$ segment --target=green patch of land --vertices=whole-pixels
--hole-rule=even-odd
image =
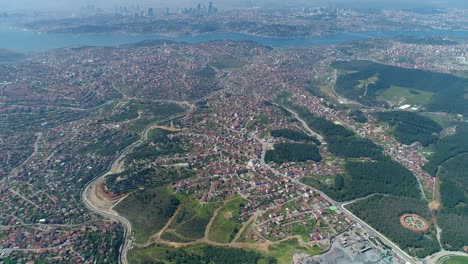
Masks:
[[[203,78],[205,78],[207,79],[215,77],[216,73],[216,71],[211,66],[207,65],[204,68],[198,69],[194,71],[193,70],[193,75]]]
[[[300,162],[312,160],[317,162],[322,159],[319,150],[316,145],[311,144],[299,143],[279,143],[274,145],[274,150],[267,150],[265,157],[265,161],[268,162],[272,161],[276,163],[291,162]]]
[[[345,158],[362,158],[367,157],[376,160],[382,158],[382,148],[378,146],[370,140],[361,137],[357,135],[350,130],[341,125],[336,124],[325,118],[317,116],[304,107],[300,106],[289,101],[287,95],[279,94],[276,99],[279,104],[295,111],[307,124],[312,130],[316,131],[325,137],[325,139],[328,144],[328,151],[337,156]]]
[[[439,113],[421,112],[423,113],[418,113],[421,115],[431,119],[440,125],[440,126],[445,128],[453,125],[458,122],[459,122],[460,118],[453,114]]]
[[[314,227],[315,227],[317,223],[316,220],[308,220],[304,223],[294,223],[292,230],[292,233],[295,235],[300,235],[303,241],[308,241],[310,237],[310,232],[311,234]]]
[[[350,161],[346,163],[345,168],[346,173],[343,175],[337,175],[332,183],[327,184],[312,177],[306,177],[302,179],[304,183],[319,189],[323,191],[336,200],[341,201],[346,201],[369,195],[375,193],[381,193],[412,197],[419,197],[421,196],[415,176],[407,169],[389,158],[388,158],[375,161],[368,161],[364,162],[358,161]]]
[[[118,131],[107,131],[100,136],[100,137],[95,140],[97,141],[84,146],[77,152],[84,153],[94,153],[103,156],[113,156],[117,153],[138,140],[139,136],[135,133]]]
[[[440,180],[440,200],[442,205],[441,209],[437,212],[437,221],[442,229],[441,240],[443,247],[448,250],[462,250],[468,240],[468,230],[464,227],[468,226],[468,176],[467,172],[468,168],[467,162],[468,158],[468,124],[464,123],[458,123],[456,130],[456,134],[441,138],[432,148],[434,154],[429,157],[428,161],[423,168],[432,175],[437,175]]]
[[[244,207],[246,200],[240,197],[241,196],[237,196],[229,201],[227,201],[219,211],[211,226],[209,234],[209,239],[212,241],[226,243],[232,241],[241,226],[241,223],[239,219],[240,209]]]
[[[134,119],[138,117],[140,112],[143,117],[154,117],[159,119],[163,119],[171,115],[179,113],[185,110],[181,105],[173,103],[151,102],[142,101],[136,100],[131,100],[124,105],[120,107],[114,109],[111,114],[107,118],[107,120],[113,122],[120,122],[129,120]]]
[[[151,235],[159,231],[174,213],[179,205],[180,201],[170,193],[167,188],[161,187],[150,189],[148,188],[132,193],[115,207],[115,210],[124,217],[129,220],[135,233],[135,236],[137,243],[143,243],[147,241]]]
[[[170,230],[174,230],[178,234],[184,238],[194,240],[204,237],[204,234],[206,227],[210,220],[216,208],[213,204],[200,204],[199,200],[191,199],[186,201],[179,213],[178,213],[170,227]]]
[[[432,149],[434,153],[429,159],[429,161],[425,164],[423,168],[429,173],[434,176],[436,175],[438,168],[442,163],[462,153],[468,152],[468,137],[466,136],[468,133],[468,123],[458,123],[455,134],[447,137],[440,138],[434,145]]]
[[[434,94],[435,93],[431,92],[404,87],[400,87],[393,85],[389,88],[384,90],[379,90],[376,94],[378,100],[389,102],[390,105],[400,105],[404,104],[419,105],[425,105],[429,104]]]
[[[153,129],[148,132],[148,140],[133,149],[125,158],[125,164],[134,163],[141,163],[145,161],[154,161],[157,157],[164,156],[168,156],[176,154],[183,154],[188,151],[182,147],[187,145],[183,143],[183,138],[175,137],[169,138],[168,135],[172,133],[167,131],[159,129]]]
[[[364,96],[366,96],[368,91],[368,86],[376,83],[377,81],[378,83],[379,77],[376,75],[372,76],[370,76],[370,77],[364,80],[359,80],[357,85],[354,88],[361,92]]]
[[[164,263],[187,264],[198,264],[202,263],[221,264],[274,264],[278,263],[273,257],[251,250],[236,248],[232,248],[218,247],[201,244],[177,249],[158,245],[153,245],[146,248],[135,248],[129,251],[128,257],[130,263]]]
[[[289,129],[280,129],[276,130],[272,130],[271,132],[271,136],[276,137],[280,137],[294,141],[301,142],[310,142],[316,144],[316,145],[320,145],[320,141],[314,137],[308,135],[302,132],[297,131]]]
[[[178,167],[151,167],[147,168],[134,168],[128,169],[121,173],[109,175],[106,179],[105,184],[107,188],[116,194],[122,194],[149,188],[161,187],[173,181],[189,178],[194,176],[194,172],[188,168]]]
[[[439,226],[442,228],[442,243],[445,248],[451,250],[462,250],[468,240],[468,231],[465,229],[468,224],[468,176],[466,172],[468,171],[468,153],[462,153],[444,162],[439,168],[438,174],[440,181],[440,194],[442,206],[441,210],[437,214]]]
[[[243,67],[245,64],[245,62],[239,58],[227,55],[223,55],[225,56],[219,56],[215,58],[215,59],[210,65],[217,69],[222,69],[239,68]]]
[[[190,242],[194,240],[190,239],[184,237],[177,233],[173,230],[167,230],[161,235],[161,239],[174,242],[179,242],[181,243],[186,242]]]

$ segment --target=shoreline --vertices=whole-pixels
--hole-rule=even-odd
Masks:
[[[415,37],[440,36],[444,36],[456,38],[468,38],[468,29],[433,28],[421,29],[393,29],[371,30],[345,31],[323,32],[316,32],[318,33],[304,36],[287,36],[287,37],[259,34],[242,31],[226,31],[222,30],[202,33],[192,33],[192,34],[181,32],[161,32],[139,33],[132,33],[124,31],[112,31],[103,33],[91,32],[82,32],[78,33],[68,32],[62,32],[40,31],[22,27],[18,27],[13,25],[0,25],[0,31],[5,29],[13,31],[18,31],[32,33],[36,35],[61,36],[80,36],[84,35],[91,36],[132,36],[137,37],[148,36],[174,38],[193,38],[209,36],[224,35],[235,35],[258,38],[280,40],[308,40],[318,38],[324,38],[331,37],[343,34],[346,35],[358,35],[372,38],[371,34],[393,34],[406,36],[410,34],[421,33],[430,33],[426,35]],[[439,32],[461,34],[467,34],[464,36],[446,36],[451,34],[436,35]]]

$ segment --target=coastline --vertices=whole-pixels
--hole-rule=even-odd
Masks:
[[[218,31],[211,33],[181,34],[176,33],[148,34],[108,33],[84,33],[80,34],[66,33],[53,33],[41,32],[12,26],[0,25],[0,38],[5,41],[0,42],[0,49],[4,49],[23,53],[32,52],[38,52],[73,46],[86,46],[115,47],[123,45],[137,43],[146,40],[168,40],[177,42],[196,43],[219,40],[246,41],[252,41],[267,46],[275,48],[290,47],[302,47],[326,45],[335,45],[348,42],[376,38],[385,39],[400,36],[405,36],[424,37],[435,36],[459,39],[468,38],[468,31],[458,30],[446,30],[434,29],[430,30],[388,31],[380,31],[334,32],[329,34],[297,38],[275,37],[239,32],[230,32]]]

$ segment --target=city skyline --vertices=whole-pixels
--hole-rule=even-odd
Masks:
[[[285,3],[284,1],[272,0],[243,0],[237,1],[217,0],[212,3],[224,9],[235,8],[249,8],[254,7],[273,8],[290,7],[313,6],[320,6],[334,4],[341,8],[437,8],[464,8],[468,7],[468,1],[445,0],[441,1],[429,1],[415,0],[410,2],[402,0],[391,1],[387,0],[372,1],[368,0],[357,0],[353,1],[337,0],[332,1],[326,0],[311,1],[299,0]],[[115,1],[105,0],[87,0],[83,1],[61,0],[41,0],[37,1],[29,0],[20,0],[15,2],[4,0],[0,0],[0,11],[12,11],[17,10],[21,11],[30,10],[59,10],[72,11],[84,6],[93,5],[100,8],[109,9],[124,5],[138,5],[143,7],[178,8],[183,8],[196,5],[200,3],[208,5],[210,1],[206,0],[199,1],[195,0],[179,0],[175,1],[165,0],[119,0]]]

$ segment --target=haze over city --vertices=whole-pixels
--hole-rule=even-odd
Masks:
[[[214,3],[221,8],[231,8],[254,7],[271,8],[290,7],[317,6],[333,4],[343,8],[413,8],[417,7],[430,8],[466,8],[468,4],[467,0],[406,0],[336,0],[332,1],[326,0],[316,0],[312,1],[302,0],[289,1],[269,0],[239,0],[235,1],[227,0],[215,0]],[[4,0],[0,0],[0,11],[17,10],[72,10],[83,6],[90,5],[103,8],[112,8],[117,6],[128,5],[153,6],[163,8],[169,7],[172,8],[180,8],[195,5],[199,3],[208,4],[209,1],[183,0],[158,0],[154,1],[150,0],[137,0],[133,1],[127,0],[99,0],[91,1],[87,0],[83,1],[63,0],[20,0],[14,1]]]

